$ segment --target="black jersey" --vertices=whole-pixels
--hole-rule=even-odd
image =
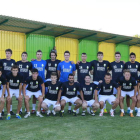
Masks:
[[[63,96],[66,96],[68,98],[72,98],[77,96],[77,91],[81,92],[79,91],[81,91],[80,86],[80,84],[76,82],[75,81],[73,85],[69,85],[69,81],[64,83],[63,84],[62,86]]]
[[[76,64],[77,74],[77,80],[80,84],[84,84],[85,82],[85,77],[88,73],[89,75],[89,71],[92,70],[91,63],[89,62],[84,63],[80,62],[78,66],[78,64]]]
[[[118,82],[120,77],[124,76],[123,75],[123,69],[124,65],[123,61],[121,61],[118,63],[114,61],[114,62],[111,63],[109,69],[110,70],[112,70],[112,80]]]
[[[96,89],[97,90],[98,90],[100,95],[113,95],[113,90],[114,88],[118,88],[119,86],[117,83],[111,80],[109,84],[105,83],[105,81],[104,81],[97,86]],[[99,90],[100,90],[100,91],[99,92]]]
[[[39,85],[43,84],[43,80],[39,75],[35,81],[34,79],[33,81],[32,76],[31,76],[27,78],[25,82],[25,84],[29,85],[27,86],[27,90],[31,91],[32,92],[36,92],[40,90],[41,90],[41,86]]]
[[[57,74],[57,70],[58,64],[62,61],[60,60],[51,61],[51,59],[49,59],[45,61],[47,62],[46,66],[47,74],[46,75],[46,79],[49,79],[51,75],[52,72],[56,72]]]
[[[124,68],[125,69],[129,69],[131,73],[131,76],[135,78],[137,81],[138,77],[139,66],[139,62],[135,61],[135,63],[127,62],[125,63]]]
[[[26,81],[27,77],[29,77],[29,70],[33,69],[32,68],[32,63],[28,61],[29,62],[25,62],[19,61],[17,63],[16,61],[16,66],[17,64],[19,68],[19,72],[22,73],[23,77],[23,81]]]
[[[90,85],[88,85],[84,84],[80,86],[84,96],[84,100],[88,101],[93,99],[94,90],[96,89],[96,85],[94,83],[90,83]]]
[[[121,90],[124,91],[133,91],[134,90],[134,86],[138,85],[136,83],[136,81],[134,77],[130,77],[130,80],[127,81],[127,79],[126,81],[124,77],[121,77],[119,81],[119,85],[121,86]]]
[[[111,64],[107,61],[100,62],[96,60],[92,60],[94,61],[91,61],[91,66],[95,67],[94,68],[93,77],[93,81],[97,81],[104,80],[105,75],[107,72],[108,68],[110,65]]]
[[[14,89],[19,89],[20,82],[21,83],[23,83],[23,75],[20,73],[17,74],[17,76],[13,76],[12,72],[8,73],[6,76],[7,82],[9,82],[9,88]]]
[[[15,64],[15,60],[11,59],[12,60],[2,59],[0,61],[0,65],[2,68],[2,76],[3,74],[5,78],[6,76],[10,71],[11,73],[11,67]]]
[[[45,94],[45,98],[46,98],[53,101],[57,101],[58,95],[59,90],[61,89],[62,83],[58,81],[57,80],[56,84],[52,84],[52,82],[51,81],[47,81],[46,83],[45,81],[45,87],[49,88],[48,89],[46,96]]]
[[[2,89],[2,85],[6,85],[6,81],[5,77],[1,75],[0,80],[0,91]]]

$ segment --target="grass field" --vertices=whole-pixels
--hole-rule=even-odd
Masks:
[[[119,108],[117,108],[116,112],[117,112],[114,118],[109,115],[109,113],[103,115],[105,116],[99,118],[98,113],[99,115],[99,109],[97,112],[95,117],[91,116],[88,114],[84,117],[79,114],[77,117],[67,114],[67,106],[65,109],[65,115],[62,119],[57,113],[57,116],[50,116],[48,117],[40,118],[33,115],[29,118],[25,119],[23,118],[24,114],[22,115],[22,119],[20,120],[16,119],[15,116],[12,116],[11,120],[7,121],[8,120],[5,120],[0,121],[0,140],[37,140],[41,139],[44,140],[56,140],[54,139],[61,140],[113,140],[139,140],[140,138],[140,118],[138,117],[130,118],[127,114],[125,117],[121,118],[119,115]],[[14,97],[13,102],[13,111],[16,113],[17,102]],[[107,105],[108,112],[111,106],[107,104]],[[5,114],[4,119],[6,118],[6,111]],[[80,111],[81,113],[81,108]]]

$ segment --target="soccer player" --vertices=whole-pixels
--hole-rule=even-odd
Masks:
[[[46,81],[45,83],[45,87],[49,88],[48,89],[45,99],[42,103],[41,107],[46,111],[47,111],[47,116],[49,116],[51,112],[49,111],[51,110],[48,110],[51,105],[53,105],[53,108],[52,113],[55,117],[56,113],[57,112],[61,110],[60,104],[56,104],[58,96],[58,93],[60,89],[62,84],[60,83],[62,82],[57,81],[57,74],[56,72],[52,72],[51,75],[51,81]]]
[[[13,94],[14,96],[15,94],[16,100],[18,100],[18,104],[17,109],[16,118],[21,119],[21,115],[20,117],[19,113],[22,106],[22,102],[23,98],[21,92],[22,90],[23,76],[21,73],[18,73],[18,67],[17,65],[13,65],[11,69],[11,72],[7,74],[6,79],[7,77],[7,91],[6,95],[7,101],[7,118],[5,119],[10,120],[11,117],[10,112],[10,105],[12,98]]]
[[[135,116],[140,117],[140,75],[138,78],[137,91],[138,91],[137,100],[137,115]]]
[[[91,79],[91,77],[88,73],[85,77],[85,84],[81,85],[81,89],[83,93],[85,102],[82,104],[82,110],[83,108],[82,115],[83,116],[85,116],[85,109],[86,111],[87,107],[91,107],[92,108],[91,113],[92,116],[95,116],[94,111],[96,111],[99,107],[100,106],[98,102],[98,99],[94,100],[93,97],[95,88],[96,90],[96,85],[94,83],[90,83]]]
[[[34,68],[38,69],[39,76],[43,79],[43,82],[45,82],[45,75],[46,61],[44,60],[42,60],[42,51],[40,50],[39,49],[36,53],[36,55],[37,59],[33,61],[31,61],[33,70]],[[36,99],[34,95],[33,97],[32,112],[30,113],[34,114],[36,109]]]
[[[6,88],[6,81],[4,77],[2,75],[2,69],[0,69],[0,120],[3,120],[2,113],[2,109],[3,111],[5,101],[4,96]]]
[[[64,113],[64,108],[67,102],[69,102],[75,105],[75,108],[73,110],[73,115],[76,116],[76,111],[82,104],[82,100],[84,104],[85,101],[86,100],[84,100],[82,92],[80,88],[80,84],[76,82],[74,82],[74,76],[73,74],[69,74],[68,79],[70,81],[68,81],[64,83],[63,82],[62,88],[59,92],[57,102],[57,104],[60,104],[60,98],[61,100],[61,109],[60,116],[63,117]],[[80,100],[77,96],[77,91],[79,91],[81,96],[81,98]]]
[[[95,60],[91,61],[91,66],[94,67],[93,72],[94,70],[93,75],[93,81],[97,86],[99,84],[99,80],[100,82],[104,80],[104,77],[108,70],[108,68],[110,65],[111,64],[107,61],[103,60],[103,52],[100,52],[100,50],[97,54],[97,56],[98,60]],[[106,106],[106,104],[104,104],[104,113],[107,113]]]
[[[23,85],[23,92],[25,100],[26,110],[27,108],[27,113],[24,117],[24,118],[28,118],[30,116],[29,105],[29,101],[32,95],[34,95],[39,102],[38,105],[38,109],[36,115],[36,116],[43,117],[40,113],[41,106],[45,92],[45,88],[43,80],[39,75],[39,73],[37,69],[32,69],[32,76],[31,76],[27,78],[25,83]],[[41,93],[41,89],[42,87],[42,91]],[[27,90],[26,88],[27,85]],[[41,84],[41,88],[40,86]]]
[[[130,54],[130,61],[125,63],[124,67],[124,71],[125,69],[129,69],[131,73],[131,76],[135,78],[136,82],[138,80],[138,76],[139,66],[139,62],[135,61],[136,57],[136,54],[132,52]],[[127,112],[129,115],[130,111],[130,97],[128,96],[126,96],[126,101],[128,109],[127,107]],[[137,112],[137,107],[135,107],[135,111]]]
[[[68,77],[71,72],[74,76],[75,74],[76,68],[74,63],[73,65],[69,59],[70,57],[70,52],[69,51],[65,51],[64,54],[64,56],[65,60],[59,63],[58,66],[57,70],[58,74],[58,78],[60,78],[60,82],[62,82],[63,83],[68,81]],[[71,104],[69,103],[68,109],[68,113],[71,113]]]
[[[50,54],[50,58],[52,58],[45,61],[47,61],[46,64],[47,62],[46,68],[47,74],[46,75],[46,79],[50,79],[51,75],[52,72],[56,72],[57,74],[57,69],[58,65],[61,61],[62,60],[58,60],[56,59],[57,55],[55,51],[51,51]]]
[[[85,77],[88,73],[89,75],[89,71],[92,75],[92,70],[91,63],[86,61],[87,59],[87,54],[86,53],[82,53],[82,57],[81,55],[82,61],[80,63],[76,64],[77,74],[77,80],[80,84],[81,85],[85,84]]]
[[[97,100],[97,94],[99,90],[99,100],[101,112],[100,112],[99,116],[103,116],[104,110],[103,112],[103,107],[106,101],[110,102],[108,103],[112,105],[112,107],[110,111],[110,114],[113,118],[114,116],[114,109],[118,106],[119,102],[120,92],[119,86],[115,81],[114,83],[111,79],[111,75],[110,73],[106,73],[104,79],[106,81],[104,81],[98,85],[95,91],[95,100]],[[117,90],[117,99],[113,94],[113,89],[116,88]]]
[[[134,106],[135,108],[136,101],[136,97],[137,87],[136,80],[132,77],[131,76],[130,70],[124,70],[124,77],[121,77],[119,81],[119,84],[121,88],[121,92],[120,101],[121,112],[120,116],[123,117],[124,115],[124,99],[127,94],[132,100],[132,103],[130,109],[130,117],[134,117],[133,112]]]
[[[6,55],[6,59],[1,59],[0,62],[0,66],[2,69],[2,74],[6,79],[6,75],[10,72],[11,72],[11,69],[14,64],[15,64],[15,60],[11,59],[12,54],[12,50],[10,49],[6,49],[5,51]],[[15,114],[12,110],[12,100],[11,102],[10,109],[10,113],[11,115],[15,115]],[[2,113],[4,116],[4,109]],[[8,94],[6,92],[8,91],[6,91],[5,94]]]
[[[117,84],[119,82],[119,78],[123,76],[123,72],[124,62],[122,61],[120,61],[121,56],[120,52],[115,52],[115,61],[110,63],[109,71],[110,69],[112,72],[112,80],[116,82]],[[115,87],[113,93],[115,96],[117,93],[117,91]]]
[[[29,77],[29,73],[32,68],[32,66],[31,61],[30,63],[27,59],[27,52],[23,52],[21,55],[22,59],[21,61],[16,62],[16,66],[17,64],[19,68],[19,72],[22,73],[23,77],[23,82],[25,82],[27,77]],[[20,114],[22,114],[22,109],[21,107]]]

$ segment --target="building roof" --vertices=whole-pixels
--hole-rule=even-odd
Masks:
[[[92,40],[100,42],[104,41],[105,42],[119,44],[119,43],[128,45],[132,46],[133,45],[140,46],[140,38],[133,37],[121,35],[114,34],[98,31],[85,29],[72,27],[65,26],[52,24],[48,23],[40,22],[29,20],[17,18],[0,15],[0,30],[18,32],[28,34],[32,33],[34,34],[47,35],[56,37],[60,36],[64,37],[77,39],[79,40],[83,39]]]

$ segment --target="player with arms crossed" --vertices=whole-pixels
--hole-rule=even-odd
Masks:
[[[82,104],[82,110],[83,108],[82,115],[83,116],[85,116],[85,109],[86,111],[87,107],[91,107],[92,108],[91,113],[92,116],[95,116],[94,111],[96,111],[99,107],[100,106],[97,99],[95,101],[93,98],[95,88],[96,90],[96,85],[94,83],[90,83],[91,79],[90,75],[88,73],[85,77],[85,84],[83,84],[81,85],[81,89],[83,93],[85,102]]]
[[[124,99],[126,95],[130,97],[132,99],[132,103],[130,109],[130,117],[134,117],[133,112],[133,110],[135,106],[136,102],[136,98],[137,86],[135,78],[131,77],[131,75],[130,70],[124,70],[124,77],[121,77],[119,81],[119,84],[121,88],[121,92],[120,101],[121,112],[120,116],[123,117],[124,115]]]
[[[32,95],[34,95],[37,100],[38,98],[39,103],[38,104],[38,109],[36,115],[36,116],[43,117],[40,113],[41,106],[45,92],[45,88],[43,80],[39,75],[38,77],[38,70],[36,69],[32,69],[32,76],[31,76],[27,78],[25,83],[23,85],[23,92],[25,100],[26,110],[27,108],[27,113],[24,117],[24,118],[28,118],[30,116],[29,105],[29,101]],[[41,89],[42,87],[42,92],[41,94]],[[27,90],[26,88],[27,85]],[[41,84],[41,88],[40,87]]]
[[[110,111],[110,114],[113,118],[114,116],[114,109],[118,106],[119,102],[120,92],[119,85],[115,82],[111,80],[111,75],[112,74],[109,73],[105,74],[105,78],[104,76],[105,81],[104,81],[98,85],[95,91],[95,99],[97,102],[97,94],[99,90],[99,100],[101,112],[100,112],[99,116],[103,116],[104,110],[103,112],[103,107],[106,101],[110,102],[108,103],[112,105],[112,107]],[[117,90],[117,99],[113,94],[113,89],[116,88]]]
[[[56,72],[52,72],[51,75],[51,81],[46,81],[45,83],[45,87],[46,87],[48,88],[47,93],[45,99],[42,103],[41,107],[46,111],[47,111],[47,116],[49,116],[51,112],[49,111],[51,110],[48,110],[51,105],[53,105],[53,108],[52,113],[55,117],[56,113],[57,112],[61,110],[60,104],[56,104],[58,97],[58,93],[60,89],[62,84],[60,83],[62,82],[57,81],[57,74]]]
[[[23,76],[22,74],[18,72],[18,67],[19,66],[16,65],[12,66],[11,71],[11,72],[7,74],[6,79],[7,77],[7,91],[6,95],[7,101],[7,118],[5,119],[10,120],[11,117],[10,112],[10,105],[12,98],[13,94],[14,96],[15,94],[16,100],[18,100],[18,104],[17,109],[16,118],[21,119],[21,115],[20,117],[19,113],[22,106],[22,102],[23,98],[21,93],[22,89],[23,80]]]
[[[63,82],[62,88],[59,92],[57,102],[57,104],[60,104],[60,98],[61,100],[61,109],[60,116],[63,117],[64,113],[64,108],[67,102],[69,102],[75,105],[75,108],[73,110],[73,115],[76,116],[76,110],[82,105],[82,101],[85,102],[84,97],[83,99],[83,94],[80,88],[80,84],[76,82],[74,82],[74,76],[73,74],[69,74],[68,79],[70,81],[68,81],[64,83]],[[81,96],[81,98],[80,100],[77,96],[77,91],[79,91]]]

